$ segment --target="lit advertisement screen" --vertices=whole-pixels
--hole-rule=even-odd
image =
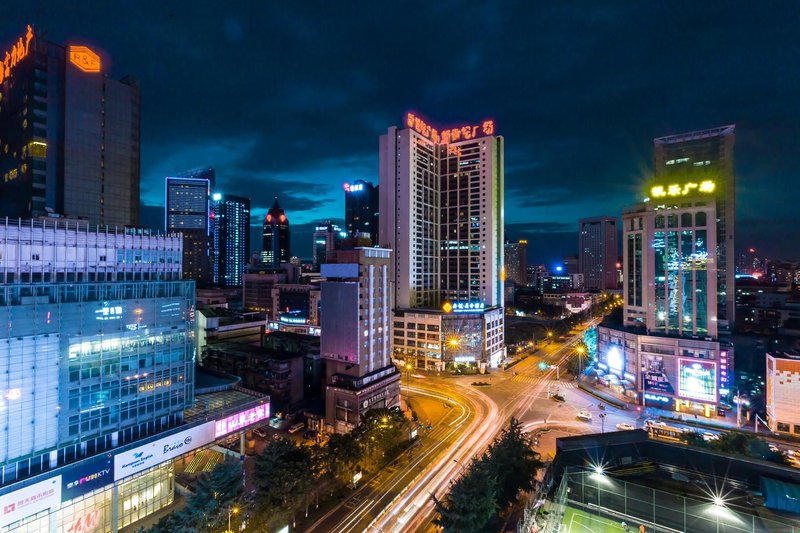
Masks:
[[[679,369],[679,397],[702,401],[713,402],[717,402],[717,388],[716,363],[711,361],[701,361],[694,359],[678,359]]]
[[[226,435],[242,429],[257,422],[268,419],[270,415],[269,403],[265,403],[219,420],[215,421],[215,438],[219,438]]]

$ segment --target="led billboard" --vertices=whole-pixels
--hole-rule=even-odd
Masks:
[[[717,372],[716,363],[712,361],[692,359],[678,359],[678,396],[689,399],[708,402],[717,402]]]

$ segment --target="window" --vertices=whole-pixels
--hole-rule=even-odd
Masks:
[[[777,425],[777,429],[778,431],[789,432],[790,430],[790,425],[787,423],[782,422],[778,422]]]
[[[699,227],[703,227],[706,226],[707,222],[706,217],[707,219],[706,213],[704,212],[698,212],[695,217],[695,225]]]

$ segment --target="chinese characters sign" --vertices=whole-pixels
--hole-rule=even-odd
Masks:
[[[0,84],[6,79],[10,77],[13,68],[23,59],[28,55],[29,46],[34,34],[31,26],[28,24],[25,36],[19,38],[17,42],[13,44],[10,50],[5,51],[0,68]]]
[[[701,361],[690,359],[679,359],[679,396],[686,398],[703,401],[713,402],[717,402],[716,363],[711,361]]]
[[[686,196],[698,193],[709,194],[715,192],[715,183],[711,180],[705,180],[700,182],[688,182],[682,185],[678,184],[653,186],[650,190],[650,194],[652,198],[675,197]]]
[[[485,120],[479,125],[467,125],[455,128],[448,128],[440,131],[426,123],[423,119],[412,112],[407,112],[405,122],[407,126],[435,143],[447,144],[464,140],[470,140],[478,137],[494,135],[495,131],[495,125],[493,120]]]
[[[100,58],[97,54],[87,47],[83,46],[69,46],[69,58],[71,63],[81,70],[88,73],[96,73],[101,71],[101,63]]]
[[[248,426],[257,422],[268,419],[270,414],[269,404],[267,403],[244,411],[217,421],[215,423],[215,438],[219,438],[233,432],[243,429]]]

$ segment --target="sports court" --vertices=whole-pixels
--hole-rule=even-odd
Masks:
[[[599,516],[593,515],[572,507],[566,507],[563,521],[559,529],[559,533],[600,533],[611,532],[615,533],[624,531],[620,522],[615,522]],[[639,524],[628,523],[628,531],[631,533],[639,533]],[[652,531],[648,528],[647,531]]]

